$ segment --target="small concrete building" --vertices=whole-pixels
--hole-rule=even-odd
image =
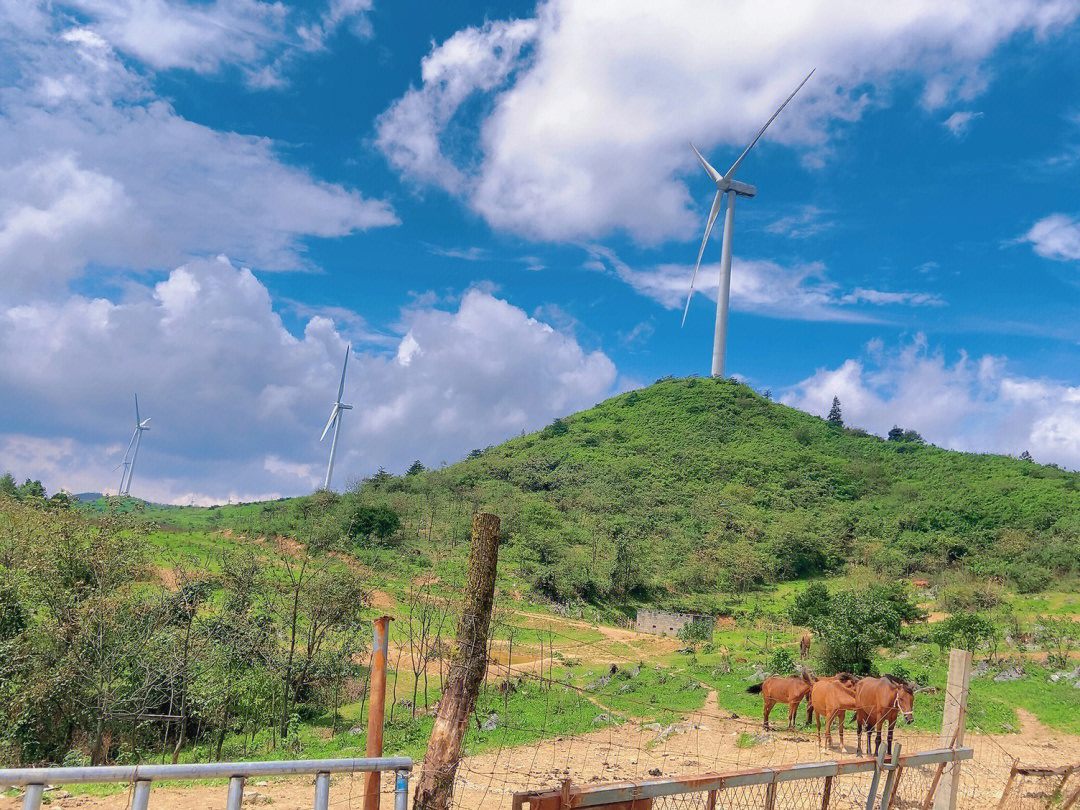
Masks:
[[[671,612],[647,609],[638,609],[635,628],[638,632],[669,636],[677,636],[686,625],[696,622],[712,623],[712,618],[703,614]]]

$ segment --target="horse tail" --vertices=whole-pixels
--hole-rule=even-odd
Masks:
[[[759,683],[760,684],[754,684],[746,688],[746,692],[750,694],[761,694],[763,684]]]
[[[803,668],[801,672],[801,677],[804,682],[812,686],[815,680],[815,679],[806,668]]]

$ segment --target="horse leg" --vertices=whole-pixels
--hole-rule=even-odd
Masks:
[[[799,704],[801,699],[788,704],[788,711],[789,715],[787,728],[794,731],[795,725],[795,720]]]
[[[844,728],[846,717],[846,712],[842,710],[838,713],[839,723],[839,730],[840,750],[845,752],[844,733]]]
[[[856,714],[857,736],[857,756],[862,756],[862,736],[864,719],[862,713],[857,711]]]
[[[888,728],[887,737],[887,752],[892,753],[893,737],[893,732],[896,720],[894,718],[889,724]]]
[[[763,727],[767,732],[769,729],[769,718],[772,710],[776,702],[770,699],[765,699],[764,706]]]
[[[882,728],[883,722],[879,722],[877,725],[876,731],[874,753],[873,755],[876,757],[880,748],[882,737]]]
[[[817,726],[817,736],[819,748],[821,747],[821,734],[822,720],[821,715],[819,712],[816,716]]]
[[[812,702],[809,695],[806,697],[807,709],[805,726],[810,726],[812,722],[813,716],[813,707]]]

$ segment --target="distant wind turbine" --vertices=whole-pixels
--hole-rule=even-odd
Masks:
[[[715,183],[717,190],[709,215],[691,283],[682,321],[684,325],[694,290],[694,285],[705,247],[720,209],[722,196],[727,195],[725,219],[722,241],[721,261],[711,371],[712,377],[723,377],[724,373],[730,286],[731,252],[735,200],[737,196],[753,197],[756,193],[755,187],[734,180],[734,175],[749,152],[756,144],[768,127],[813,74],[813,69],[772,115],[726,173],[722,175],[710,165],[691,142],[691,146],[708,175]]]
[[[130,486],[141,438],[143,432],[149,430],[148,424],[150,418],[143,420],[140,417],[137,394],[135,394],[136,425],[122,460],[114,469],[124,468],[118,495],[130,494]]]
[[[329,461],[324,483],[324,489],[330,489],[332,473],[335,459],[336,447],[340,428],[342,411],[353,407],[342,402],[343,390],[350,348],[347,344],[337,396],[328,421],[320,439],[322,441],[333,425],[334,430],[331,444]]]

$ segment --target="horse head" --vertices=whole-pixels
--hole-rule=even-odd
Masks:
[[[894,704],[899,711],[902,712],[906,723],[911,724],[914,718],[914,691],[910,683],[905,683],[898,687]]]

